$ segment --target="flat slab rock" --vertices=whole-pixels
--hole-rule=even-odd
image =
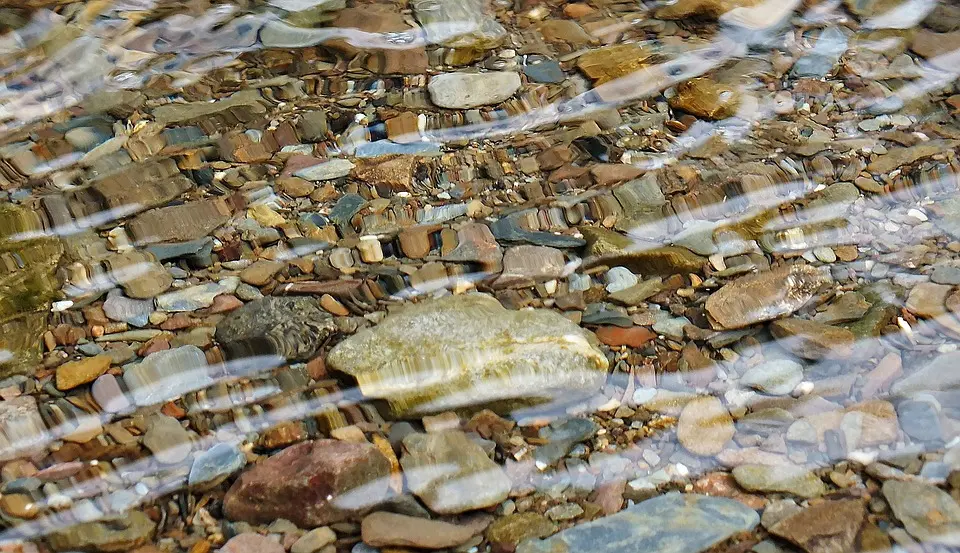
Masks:
[[[224,498],[224,513],[229,519],[245,521],[254,524],[270,523],[279,518],[287,519],[302,528],[312,528],[349,519],[383,500],[388,492],[390,463],[372,444],[330,440],[318,440],[305,442],[287,448],[243,473],[232,486]]]
[[[47,540],[53,551],[83,551],[124,552],[132,550],[147,543],[152,537],[157,525],[145,514],[139,511],[132,511],[114,519],[107,519],[70,525],[60,531],[51,534]]]
[[[465,294],[427,301],[407,307],[390,315],[375,328],[363,330],[334,347],[326,358],[328,367],[356,378],[362,393],[369,398],[387,399],[394,413],[399,416],[436,412],[460,407],[487,404],[510,399],[552,399],[564,391],[597,389],[604,383],[608,361],[598,348],[596,336],[553,311],[543,310],[508,311],[494,298],[480,294]]]
[[[811,299],[819,287],[830,282],[829,276],[823,271],[817,268],[803,264],[777,267],[769,271],[743,277],[727,284],[711,295],[704,306],[718,329],[732,329],[743,328],[759,322],[769,321],[795,312]]]
[[[738,533],[751,530],[759,524],[759,514],[736,500],[695,494],[669,493],[646,501],[613,515],[568,529],[545,540],[527,540],[518,545],[516,553],[651,553],[698,553]]]

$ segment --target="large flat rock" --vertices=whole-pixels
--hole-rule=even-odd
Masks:
[[[613,515],[568,529],[545,540],[528,540],[519,545],[516,553],[698,553],[740,532],[751,530],[759,524],[759,514],[736,500],[695,494],[670,493],[646,501]]]
[[[604,382],[608,361],[597,347],[596,337],[555,312],[544,310],[509,311],[492,297],[480,293],[446,297],[410,306],[390,315],[378,326],[360,332],[334,347],[327,357],[328,367],[355,377],[363,394],[368,397],[387,399],[396,415],[412,415],[512,399],[550,399],[571,390],[597,389]]]

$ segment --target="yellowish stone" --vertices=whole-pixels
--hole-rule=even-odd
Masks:
[[[62,391],[69,390],[81,385],[91,382],[106,372],[110,365],[111,361],[110,356],[105,354],[76,361],[69,362],[59,367],[56,374],[56,388]]]

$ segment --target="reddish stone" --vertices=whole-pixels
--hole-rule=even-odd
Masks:
[[[628,164],[596,164],[589,169],[597,186],[605,186],[617,184],[636,178],[643,174],[643,170]]]
[[[625,489],[625,480],[615,480],[602,483],[596,492],[596,496],[593,501],[599,506],[604,515],[610,515],[620,511],[623,505],[623,496]]]
[[[596,334],[599,340],[606,345],[615,347],[624,345],[635,348],[643,345],[655,338],[656,334],[647,328],[636,326],[628,328],[623,328],[615,326],[604,326],[597,329]]]
[[[260,463],[240,476],[225,496],[223,504],[224,512],[229,519],[259,524],[269,523],[279,518],[286,518],[302,528],[311,528],[354,518],[359,513],[383,500],[387,493],[390,473],[390,463],[373,445],[330,440],[317,440],[294,445]]]
[[[752,509],[761,509],[765,507],[766,501],[763,497],[743,492],[737,484],[733,476],[729,473],[715,472],[706,475],[698,480],[693,485],[693,492],[716,496],[727,497],[738,501]]]
[[[244,305],[242,301],[235,296],[227,294],[220,294],[214,298],[213,302],[210,308],[210,313],[212,314],[223,313],[235,310]]]
[[[161,330],[169,330],[167,331],[179,330],[192,327],[195,323],[194,319],[185,313],[177,313],[172,315],[166,320],[160,324]]]

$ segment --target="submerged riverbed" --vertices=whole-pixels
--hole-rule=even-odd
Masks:
[[[0,0],[0,551],[395,553],[429,550],[512,553],[953,551],[960,546],[960,60],[960,4],[945,0],[711,0],[562,2],[533,0]]]

